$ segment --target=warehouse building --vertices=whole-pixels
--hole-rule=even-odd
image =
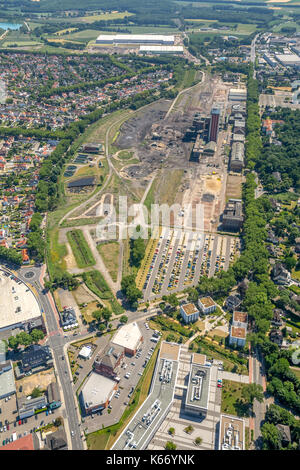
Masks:
[[[174,35],[168,35],[170,36],[165,35],[137,34],[138,35],[130,34],[118,34],[114,35],[100,34],[96,40],[96,44],[129,44],[127,45],[134,44],[155,44],[163,46],[166,45],[174,45]]]
[[[7,361],[3,363],[0,363],[0,399],[2,399],[10,396],[16,393],[16,389],[15,382],[14,373],[11,361]]]
[[[241,142],[234,142],[232,145],[231,153],[230,166],[230,170],[233,171],[237,172],[241,172],[244,166],[244,144]]]
[[[114,381],[102,375],[92,372],[87,380],[84,385],[80,393],[80,399],[82,410],[85,415],[91,414],[102,410],[107,407],[117,388],[117,383]]]
[[[139,52],[143,54],[177,54],[179,55],[183,54],[184,50],[183,46],[174,46],[172,45],[166,46],[146,45],[142,45],[139,49]]]
[[[247,90],[243,88],[231,88],[229,91],[229,98],[228,96],[229,101],[246,101],[247,99]]]
[[[297,69],[299,69],[300,67],[300,58],[298,55],[294,54],[275,54],[275,56],[278,62],[285,67],[293,67]]]
[[[8,272],[1,270],[0,273],[0,298],[6,300],[0,303],[0,331],[11,330],[18,328],[26,330],[31,330],[30,325],[41,320],[41,311],[36,297],[26,284]]]
[[[26,397],[21,397],[21,398],[17,400],[18,406],[18,413],[19,419],[22,419],[30,417],[34,415],[36,410],[47,409],[47,399],[45,395],[43,395],[43,396],[35,398],[29,399]]]
[[[143,337],[141,331],[138,326],[136,322],[135,322],[122,326],[117,332],[112,339],[113,345],[117,345],[124,348],[124,353],[130,356],[135,355],[140,345],[143,340]]]
[[[219,450],[245,450],[245,425],[244,420],[233,416],[221,415],[219,429]]]

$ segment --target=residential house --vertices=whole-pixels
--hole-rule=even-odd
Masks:
[[[289,272],[281,263],[277,263],[273,268],[272,273],[272,278],[275,283],[281,285],[287,285],[289,284],[291,280],[291,276]]]

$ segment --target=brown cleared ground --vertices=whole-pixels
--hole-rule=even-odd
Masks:
[[[45,390],[50,383],[56,381],[54,372],[53,368],[45,371],[40,372],[16,381],[17,395],[18,399],[22,396],[29,396],[32,392],[35,387],[39,387],[41,390]],[[24,388],[20,394],[19,390],[20,385]]]
[[[82,286],[79,286],[76,290],[72,292],[73,295],[75,299],[78,304],[79,305],[83,303],[89,303],[95,300],[94,299]]]
[[[226,191],[226,201],[231,198],[235,198],[240,199],[242,196],[242,176],[240,175],[233,175],[229,174],[227,178]]]

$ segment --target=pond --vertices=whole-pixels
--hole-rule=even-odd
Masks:
[[[6,30],[10,29],[13,30],[17,30],[21,28],[22,24],[12,23],[0,22],[0,29]]]

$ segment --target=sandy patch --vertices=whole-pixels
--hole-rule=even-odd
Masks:
[[[89,303],[94,301],[94,298],[81,286],[79,286],[76,290],[72,292],[75,299],[78,304],[79,305],[83,303]]]
[[[64,258],[67,265],[67,270],[74,269],[78,268],[75,258],[72,251],[71,247],[69,243],[66,243],[67,248],[68,252],[68,255],[64,256],[66,257]]]
[[[43,371],[24,378],[16,382],[17,394],[18,398],[22,396],[29,396],[32,392],[35,387],[39,387],[41,390],[45,390],[50,383],[56,381],[53,368],[49,370]],[[19,387],[22,386],[24,391],[19,392]]]
[[[214,336],[225,337],[229,336],[228,335],[228,333],[220,329],[215,329],[211,331],[207,334],[212,337]]]
[[[220,179],[216,175],[214,178],[214,176],[212,177],[207,177],[205,180],[205,190],[211,192],[215,193],[215,194],[220,192],[222,184]]]

